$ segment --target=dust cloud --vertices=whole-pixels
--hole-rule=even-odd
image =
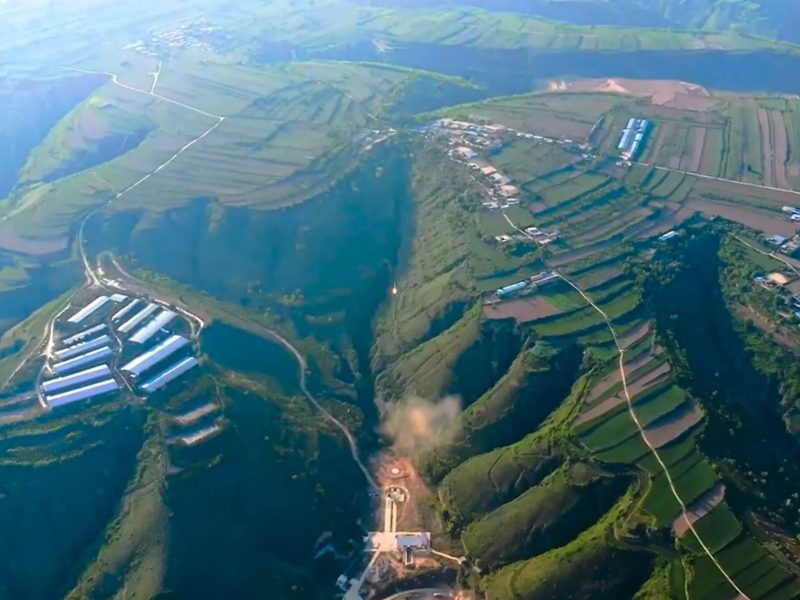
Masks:
[[[435,402],[417,397],[413,397],[398,403],[383,404],[383,422],[380,429],[382,434],[391,439],[394,450],[400,455],[414,456],[449,443],[459,431],[458,418],[461,412],[461,399],[457,396],[447,396]]]

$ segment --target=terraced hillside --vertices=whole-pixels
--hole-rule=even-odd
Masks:
[[[693,245],[731,237],[730,225],[709,225],[694,215],[690,203],[699,181],[686,173],[640,168],[621,169],[577,147],[583,140],[551,139],[521,107],[549,105],[548,95],[493,101],[447,111],[446,116],[474,123],[446,125],[426,142],[454,156],[447,168],[463,177],[468,191],[449,206],[448,218],[461,224],[452,235],[464,236],[457,264],[458,286],[437,285],[437,305],[462,307],[442,324],[440,315],[414,312],[422,303],[403,298],[435,280],[426,270],[441,265],[430,252],[441,238],[420,236],[430,263],[415,258],[414,248],[399,265],[398,294],[381,314],[378,331],[393,332],[413,314],[416,330],[426,333],[405,348],[380,335],[373,354],[380,394],[401,403],[411,395],[434,400],[450,394],[461,394],[465,408],[447,442],[416,457],[422,473],[436,489],[440,517],[482,575],[476,585],[490,598],[585,597],[643,597],[663,585],[659,597],[718,598],[740,596],[795,598],[800,592],[794,542],[764,543],[772,527],[794,529],[795,509],[760,503],[756,483],[747,481],[758,470],[745,449],[724,457],[717,449],[738,444],[719,440],[726,426],[745,417],[739,404],[719,402],[728,392],[695,384],[699,380],[715,382],[713,374],[692,372],[691,338],[676,337],[676,323],[686,323],[679,307],[710,305],[701,294],[720,294],[726,281],[721,272],[698,284],[672,282],[680,274],[714,262],[713,255],[698,254]],[[594,103],[592,141],[610,134],[617,109],[647,110],[643,104],[609,99],[608,105]],[[493,214],[484,201],[499,186],[487,164],[517,187],[519,203]],[[557,270],[557,281],[528,288],[520,298],[507,298],[494,290],[549,268]],[[496,140],[469,159],[458,160],[458,144],[471,142],[471,126]],[[502,251],[507,265],[486,281],[479,259],[492,248]],[[776,499],[793,495],[792,477],[775,474]],[[752,438],[780,433],[790,447],[798,443],[778,421]],[[418,210],[421,233],[445,215]],[[753,365],[753,377],[787,378],[758,362]],[[792,398],[764,397],[764,410],[776,410]],[[685,222],[679,236],[660,241],[659,235]],[[737,312],[723,302],[714,309],[735,318]],[[762,458],[760,466],[783,464],[777,456]],[[552,114],[569,113],[571,95]],[[532,356],[539,357],[536,371],[528,371]],[[555,238],[545,245],[537,241],[543,234]],[[787,217],[772,213],[777,224]],[[480,313],[468,307],[483,303]],[[526,268],[515,267],[524,256]]]
[[[0,44],[2,90],[11,116],[0,127],[7,151],[0,172],[0,514],[0,598],[330,598],[339,575],[350,597],[388,597],[404,588],[434,586],[490,599],[793,600],[800,598],[800,474],[795,463],[800,429],[800,280],[798,87],[799,52],[775,2],[481,2],[361,2],[355,0],[163,3],[139,8],[84,0],[68,10],[33,0],[28,8],[0,6],[9,31]],[[145,396],[134,377],[115,395],[55,409],[39,391],[66,309],[100,288],[160,299],[192,320],[189,334],[200,366],[163,392]]]

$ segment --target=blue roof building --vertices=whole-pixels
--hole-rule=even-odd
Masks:
[[[130,361],[122,367],[122,371],[128,372],[135,377],[137,377],[160,362],[179,350],[189,345],[189,341],[181,335],[172,335],[154,347],[150,350],[143,353]]]
[[[142,302],[142,300],[136,298],[118,310],[112,317],[112,321],[116,322],[123,318],[135,308],[139,306]]]
[[[105,359],[111,357],[113,354],[111,347],[105,346],[105,347],[97,349],[73,358],[54,364],[52,368],[57,375],[62,375],[91,364]]]
[[[158,310],[158,305],[154,303],[149,303],[147,306],[126,321],[118,328],[119,332],[126,334],[128,333],[141,323],[147,318]]]
[[[103,335],[93,339],[85,341],[58,351],[54,352],[55,358],[60,361],[63,361],[81,354],[110,344],[111,340],[108,335]]]
[[[110,378],[112,375],[111,371],[107,365],[100,365],[71,375],[47,380],[42,383],[42,389],[46,394],[50,394],[64,390],[102,378]]]
[[[144,344],[149,340],[160,330],[167,325],[177,316],[175,312],[168,310],[164,310],[154,318],[154,319],[131,336],[130,341],[139,344]]]
[[[631,137],[633,133],[633,129],[627,129],[623,131],[623,132],[621,137],[617,148],[621,150],[627,148],[631,140]]]
[[[507,286],[501,288],[496,291],[497,295],[501,297],[508,295],[521,290],[528,286],[528,280],[523,280]]]
[[[46,397],[47,401],[51,408],[55,408],[79,401],[87,399],[111,392],[119,389],[119,384],[112,378],[73,390],[58,394]]]
[[[79,341],[96,333],[98,333],[106,329],[106,324],[101,324],[80,332],[68,338],[64,339],[61,343],[66,346],[70,346],[74,343]]]
[[[193,357],[188,357],[181,360],[164,371],[151,379],[142,385],[142,390],[149,394],[154,392],[173,381],[199,364],[197,360]]]
[[[94,313],[110,301],[109,296],[100,296],[92,301],[90,304],[81,309],[67,321],[72,324],[78,324]]]

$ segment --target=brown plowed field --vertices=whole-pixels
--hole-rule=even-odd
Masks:
[[[768,189],[745,185],[730,181],[724,181],[702,178],[696,178],[695,190],[699,193],[710,193],[732,198],[750,198],[766,205],[773,205],[778,211],[782,205],[793,205],[800,203],[800,194],[776,189]]]
[[[786,219],[782,213],[762,210],[745,205],[736,205],[731,203],[715,201],[697,198],[691,198],[687,203],[689,207],[708,216],[718,216],[739,223],[756,230],[769,235],[777,234],[789,237],[793,236],[797,230],[797,225]]]
[[[615,369],[604,377],[593,386],[587,397],[587,402],[590,403],[595,399],[599,397],[621,381],[621,376],[619,369]],[[648,353],[645,353],[626,363],[625,365],[626,376],[649,363],[654,357]]]
[[[576,427],[589,422],[605,414],[620,405],[625,403],[625,398],[618,394],[607,399],[586,411],[578,415],[572,424]]]
[[[682,514],[673,521],[672,528],[676,537],[680,537],[689,530],[689,523],[693,525],[722,502],[725,496],[725,487],[723,483],[719,482],[687,507],[688,523]]]
[[[542,318],[559,314],[563,311],[539,295],[507,301],[484,305],[483,310],[484,317],[488,319],[502,319],[513,318],[519,323],[529,322]]]
[[[647,160],[650,162],[657,163],[661,149],[663,145],[666,134],[667,128],[666,126],[658,127],[658,131],[654,142],[652,145],[651,149],[646,155]]]
[[[644,374],[640,377],[628,383],[628,393],[633,400],[640,394],[654,384],[659,382],[663,379],[671,372],[670,364],[665,362],[660,365],[651,371]]]
[[[648,426],[644,430],[645,435],[650,444],[657,449],[669,443],[677,438],[701,421],[704,415],[701,409],[690,401],[685,403],[685,406],[679,407],[664,417],[658,419],[655,425]]]
[[[707,132],[706,128],[694,127],[692,129],[690,138],[691,142],[691,153],[685,169],[694,172],[699,172],[701,167],[706,136]]]
[[[693,215],[695,211],[689,208],[680,206],[680,208],[664,214],[647,228],[638,233],[637,237],[641,239],[657,236],[667,232]]]
[[[607,413],[626,401],[622,392],[604,400],[598,404],[578,415],[574,422],[575,427],[587,423]],[[631,397],[634,397],[656,382],[670,372],[670,368],[668,364],[664,363],[652,371],[644,375],[634,382],[628,384],[628,391]],[[612,385],[620,380],[618,369],[617,371],[617,381],[612,381]],[[626,375],[629,371],[629,365],[626,365]],[[607,386],[606,390],[610,388],[611,386]]]
[[[623,350],[626,350],[638,342],[649,334],[651,330],[651,325],[649,322],[645,322],[634,330],[619,339],[619,343]]]
[[[762,161],[763,181],[765,185],[774,187],[772,152],[770,137],[769,116],[765,108],[759,107],[757,111],[759,126],[762,151]]]
[[[788,150],[786,130],[783,114],[779,111],[770,111],[769,114],[774,134],[774,155],[775,183],[776,187],[787,189],[789,186],[786,171],[786,164],[788,156]]]
[[[672,99],[662,104],[662,106],[669,108],[699,112],[703,112],[711,110],[719,101],[712,97],[681,93],[677,93]]]
[[[556,80],[548,82],[548,90],[553,91],[586,91],[616,93],[649,98],[651,103],[658,106],[671,106],[688,110],[704,110],[717,102],[704,87],[695,84],[674,80],[658,80],[611,78],[600,79],[594,78],[583,78],[570,81],[564,80]],[[690,108],[694,106],[700,106],[702,102],[703,108]]]
[[[0,225],[0,248],[18,253],[36,256],[40,256],[57,253],[66,249],[68,244],[68,238],[52,240],[38,240],[20,237],[14,230],[12,226],[7,223]]]

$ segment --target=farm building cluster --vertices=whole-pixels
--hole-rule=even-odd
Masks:
[[[646,119],[630,118],[625,128],[622,132],[616,149],[620,152],[620,158],[625,161],[630,161],[635,159],[643,147],[645,138],[651,128],[651,123]]]
[[[216,37],[221,30],[218,26],[211,25],[205,18],[201,17],[195,20],[175,25],[164,30],[151,29],[147,31],[151,37],[147,40],[139,40],[124,46],[122,50],[132,50],[140,54],[156,58],[175,49],[192,49],[210,52],[214,51]]]
[[[778,252],[794,258],[800,257],[800,234],[796,233],[790,237],[786,235],[781,235],[777,234],[765,236],[764,240],[771,246],[775,247]],[[783,211],[788,214],[792,222],[800,222],[800,211],[791,207],[783,207]]]
[[[177,312],[164,303],[120,294],[96,296],[64,321],[56,321],[57,336],[47,354],[47,360],[37,387],[40,401],[52,409],[110,394],[123,388],[146,395],[154,394],[198,365],[198,361],[191,353],[191,343],[187,337],[177,332],[186,327]]]
[[[778,293],[783,300],[785,308],[778,314],[785,319],[794,320],[800,320],[800,279],[777,271],[755,277],[754,283],[768,290]],[[790,312],[784,312],[788,309]]]
[[[449,156],[455,161],[469,168],[475,181],[486,194],[486,200],[482,202],[482,208],[488,211],[503,210],[521,205],[520,190],[512,178],[479,156],[480,147],[494,147],[500,140],[491,136],[504,132],[511,132],[515,135],[538,139],[544,143],[575,143],[571,140],[556,140],[537,135],[518,132],[499,125],[482,125],[461,121],[442,119],[433,125],[432,130],[437,133],[446,133],[449,137]],[[539,245],[549,245],[558,238],[558,231],[548,231],[535,227],[529,227],[524,230],[515,231],[495,236],[495,240],[501,244],[514,241],[526,243],[534,242]]]

